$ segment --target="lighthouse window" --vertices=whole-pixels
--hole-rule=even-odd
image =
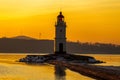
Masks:
[[[62,29],[59,31],[62,32]]]

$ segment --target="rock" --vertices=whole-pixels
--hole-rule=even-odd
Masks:
[[[97,61],[93,58],[89,58],[88,61],[90,63],[95,63]]]
[[[60,55],[56,54],[50,54],[48,55],[29,55],[24,58],[23,58],[18,61],[23,62],[36,63],[42,63],[40,62],[44,63],[42,62],[48,62],[52,60],[63,61],[73,62],[78,63],[102,63],[102,61],[99,61],[92,57],[88,56],[75,55],[67,54],[62,55],[58,54]]]

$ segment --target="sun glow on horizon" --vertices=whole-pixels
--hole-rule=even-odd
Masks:
[[[43,34],[41,36],[42,39],[54,39],[54,31],[55,27],[54,27],[57,15],[58,15],[60,10],[62,10],[64,17],[65,15],[65,20],[67,23],[67,39],[71,41],[76,41],[78,40],[82,42],[100,42],[120,44],[120,19],[120,1],[118,0],[0,0],[0,37],[7,36],[5,37],[10,37],[18,35],[27,35],[32,37],[39,38],[39,33]]]

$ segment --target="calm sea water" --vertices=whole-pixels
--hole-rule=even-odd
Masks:
[[[23,63],[17,62],[17,60],[21,58],[26,56],[26,54],[2,54],[1,52],[0,57],[0,80],[95,80],[89,77],[84,76],[78,73],[77,73],[65,68],[66,67],[57,66],[59,65],[55,66],[47,64],[31,65]],[[93,56],[97,59],[104,61],[108,62],[100,65],[120,66],[120,55],[104,55],[86,54],[92,56]]]
[[[77,73],[65,68],[66,67],[57,66],[59,65],[55,66],[47,64],[32,65],[31,65],[23,63],[17,62],[16,61],[21,58],[27,56],[24,54],[0,54],[0,80],[94,80],[94,79],[84,76],[78,73]]]

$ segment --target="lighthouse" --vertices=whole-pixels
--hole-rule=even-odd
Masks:
[[[57,22],[55,24],[55,53],[58,54],[66,54],[66,22],[64,20],[64,15],[63,17],[62,13],[61,11],[57,17]]]

